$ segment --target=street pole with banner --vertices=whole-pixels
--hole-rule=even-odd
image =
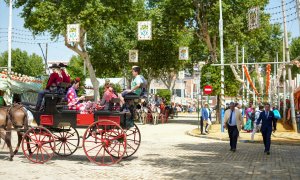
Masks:
[[[203,123],[202,119],[201,121],[200,110],[200,97],[201,99],[201,109],[202,107],[202,101],[201,86],[201,75],[202,67],[204,66],[205,62],[201,61],[202,62],[199,62],[197,66],[198,66],[197,69],[198,70],[194,69],[196,71],[198,71],[198,75],[197,79],[198,77],[197,84],[197,100],[198,106],[197,110],[198,116],[198,127],[199,133],[200,131],[202,135],[203,133],[203,129],[201,126],[201,132],[200,129],[200,123],[204,124]]]
[[[12,36],[12,2],[13,4],[12,0],[10,0],[9,3],[9,18],[8,33],[8,74],[12,73],[11,72],[11,52]]]
[[[223,43],[223,27],[222,10],[222,0],[219,0],[220,15],[219,24],[219,29],[220,43],[221,65],[221,132],[224,132],[224,126],[223,128],[224,122],[224,112],[225,106],[224,89],[224,60]]]
[[[181,105],[183,101],[184,96],[183,98],[184,95],[184,93],[183,90],[184,92],[183,86],[184,72],[185,71],[179,71],[178,78],[180,79],[181,85]]]

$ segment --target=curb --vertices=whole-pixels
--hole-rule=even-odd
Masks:
[[[223,141],[229,141],[229,138],[225,138],[219,137],[221,138],[216,137],[212,137],[208,135],[201,135],[195,134],[190,131],[186,131],[185,135],[186,134],[190,136],[202,138],[207,139],[211,139]],[[287,145],[296,146],[300,146],[300,140],[299,142],[295,142],[285,141],[272,140],[272,144],[279,145]],[[242,140],[238,140],[238,142],[242,143],[259,144],[263,142],[264,141],[258,141],[246,140],[240,139]]]

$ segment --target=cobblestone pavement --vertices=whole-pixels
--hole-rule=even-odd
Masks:
[[[167,124],[151,125],[139,125],[142,135],[142,143],[139,150],[134,156],[122,161],[116,165],[108,167],[101,167],[89,162],[84,153],[82,148],[78,149],[75,154],[69,157],[64,157],[54,156],[51,161],[41,165],[31,163],[24,157],[22,153],[18,153],[12,162],[7,160],[8,154],[7,149],[0,149],[0,179],[68,179],[98,179],[102,178],[109,179],[285,179],[300,179],[300,150],[299,146],[291,146],[275,145],[271,146],[271,155],[268,156],[263,153],[263,145],[259,144],[255,144],[239,143],[237,152],[233,153],[229,151],[229,143],[227,142],[190,136],[186,135],[187,131],[196,127],[197,119],[194,117],[180,117]],[[82,136],[83,129],[79,132]]]

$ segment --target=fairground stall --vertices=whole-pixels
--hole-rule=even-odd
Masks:
[[[10,105],[14,102],[26,101],[27,102],[35,103],[37,98],[37,93],[42,90],[42,79],[20,74],[13,72],[11,72],[8,76],[8,72],[4,70],[4,71],[0,72],[0,104],[1,106],[6,105]]]

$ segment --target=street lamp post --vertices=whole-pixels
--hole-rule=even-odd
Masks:
[[[198,63],[198,70],[199,72],[197,84],[197,97],[198,109],[197,107],[198,113],[198,127],[199,133],[200,131],[202,135],[203,131],[202,133],[203,129],[203,125],[202,123],[201,130],[200,129],[200,125],[201,121],[200,116],[200,100],[199,100],[201,97],[201,108],[202,106],[202,101],[201,86],[201,72],[203,65],[204,67],[205,62],[202,61]]]
[[[223,128],[224,122],[224,110],[225,106],[224,89],[224,60],[223,43],[223,27],[222,10],[222,0],[219,0],[220,15],[219,26],[220,44],[221,62],[221,132],[224,132],[224,126]]]
[[[14,0],[10,0],[9,3],[9,18],[8,33],[8,73],[12,72],[11,71],[11,51],[12,35],[12,1]]]

